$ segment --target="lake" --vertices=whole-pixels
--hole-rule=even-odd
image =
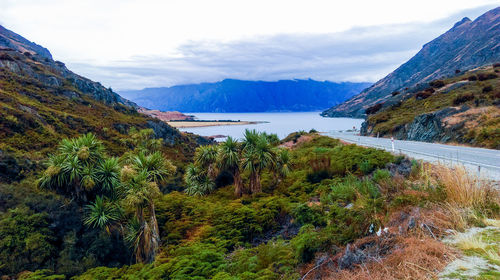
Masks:
[[[246,125],[213,126],[211,127],[180,128],[181,131],[191,132],[199,135],[206,136],[222,135],[229,136],[239,139],[243,138],[244,129],[255,129],[262,132],[275,133],[281,138],[286,137],[290,133],[301,130],[307,131],[314,129],[320,132],[347,130],[355,128],[359,129],[364,119],[340,118],[326,118],[319,116],[320,112],[287,112],[285,113],[184,113],[189,115],[193,115],[200,120],[229,120],[252,121],[263,121],[268,123],[262,123]]]

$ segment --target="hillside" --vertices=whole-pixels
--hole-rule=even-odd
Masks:
[[[368,116],[361,129],[362,135],[381,136],[393,136],[398,139],[432,142],[448,142],[465,144],[482,147],[500,149],[500,64],[495,64],[496,68],[490,65],[476,69],[442,80],[436,80],[428,84],[423,84],[418,87],[408,89],[405,93],[401,93],[393,96],[384,103],[379,103],[367,109]]]
[[[498,263],[500,248],[500,194],[495,186],[468,176],[464,169],[451,169],[419,162],[381,150],[349,144],[311,131],[293,133],[281,141],[276,135],[247,130],[242,142],[227,138],[225,142],[218,143],[190,134],[183,134],[161,121],[139,113],[135,105],[97,83],[76,75],[45,54],[37,54],[38,46],[22,40],[23,45],[2,46],[0,57],[0,280],[184,279],[246,280],[347,279],[436,279],[442,270],[444,276],[463,278],[472,274],[461,266],[452,264],[456,258],[473,256],[478,262],[469,267],[473,274],[488,280],[498,278]],[[451,232],[461,232],[471,228],[470,240],[445,243]],[[187,117],[176,113],[162,117]]]
[[[359,94],[347,101],[323,112],[322,115],[326,117],[364,117],[366,108],[385,101],[396,91],[402,92],[408,88],[443,77],[451,76],[457,71],[464,71],[500,61],[500,6],[485,13],[473,21],[465,18],[455,24],[450,30],[423,46],[421,50],[413,57],[394,71]]]
[[[62,62],[52,60],[50,53],[44,48],[30,42],[18,35],[1,27],[1,36],[0,47],[0,181],[9,181],[21,178],[27,173],[38,168],[40,159],[53,151],[59,140],[89,132],[95,133],[109,146],[112,153],[123,152],[125,148],[121,141],[131,127],[142,128],[153,128],[157,137],[162,138],[170,151],[176,158],[185,159],[185,155],[193,154],[196,141],[204,143],[206,139],[183,135],[177,130],[160,121],[137,112],[136,105],[98,83],[75,74],[66,68]],[[184,152],[172,148],[181,144],[192,147]]]
[[[196,84],[159,88],[148,88],[137,91],[123,91],[119,93],[145,108],[167,111],[177,110],[183,112],[259,112],[292,111],[310,111],[321,110],[340,103],[355,95],[368,86],[368,83],[343,83],[321,82],[310,80],[285,80],[273,82],[255,81],[247,81],[227,79],[220,82]]]

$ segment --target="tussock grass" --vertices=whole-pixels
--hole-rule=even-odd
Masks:
[[[465,251],[485,251],[488,246],[488,242],[487,244],[480,235],[465,235],[457,237],[456,242],[457,247]]]
[[[490,261],[497,265],[500,265],[500,251],[491,249],[492,250],[487,250],[485,253],[486,258]]]
[[[446,195],[445,202],[449,209],[453,207],[465,209],[472,209],[477,213],[483,216],[499,215],[498,210],[500,207],[500,192],[488,181],[482,180],[471,174],[462,166],[458,166],[453,168],[449,168],[441,165],[434,165],[432,176],[436,182],[442,189]]]

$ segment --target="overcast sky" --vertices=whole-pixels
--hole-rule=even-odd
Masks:
[[[118,90],[203,82],[212,82],[228,78],[252,80],[273,80],[294,78],[339,81],[365,81],[374,82],[389,73],[416,53],[422,45],[449,29],[457,21],[466,16],[473,19],[498,5],[498,0],[378,0],[327,1],[311,0],[293,1],[253,0],[249,1],[225,0],[0,0],[0,24],[9,29],[49,49],[56,60],[62,61],[75,72]]]

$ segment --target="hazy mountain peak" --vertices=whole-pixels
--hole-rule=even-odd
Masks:
[[[455,24],[452,29],[462,25],[463,24],[468,22],[472,22],[471,21],[468,17],[464,17],[463,19],[456,23]]]
[[[358,95],[343,103],[323,112],[323,116],[340,116],[363,117],[365,113],[365,109],[375,104],[384,102],[391,97],[391,93],[397,91],[403,91],[407,88],[441,78],[454,75],[457,70],[461,72],[481,66],[494,63],[500,61],[500,6],[485,13],[473,21],[465,17],[449,30],[435,39],[425,44],[419,52],[411,59]]]

